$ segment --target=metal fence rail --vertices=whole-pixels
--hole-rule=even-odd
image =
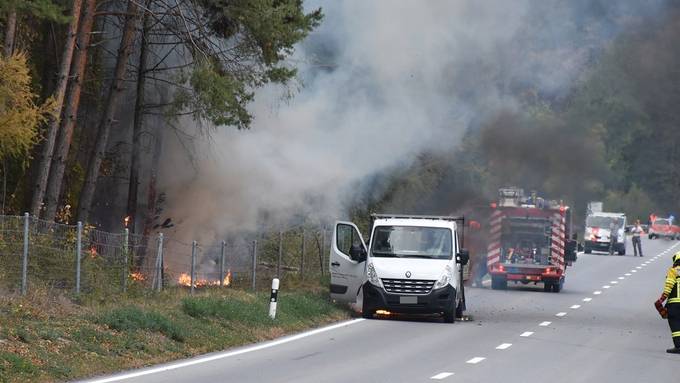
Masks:
[[[90,226],[60,224],[25,215],[23,216],[0,216],[0,284],[9,289],[20,290],[23,295],[34,285],[81,294],[94,292],[109,293],[127,292],[128,288],[159,291],[168,286],[184,286],[192,291],[209,286],[235,286],[243,288],[267,288],[271,278],[316,278],[327,273],[329,232],[324,228],[300,225],[285,228],[269,229],[254,233],[231,234],[226,238],[205,243],[196,241],[186,242],[166,237],[163,232],[147,236],[132,234],[126,228],[117,233],[102,231]]]

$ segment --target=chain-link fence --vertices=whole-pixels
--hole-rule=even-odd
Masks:
[[[267,288],[272,278],[317,278],[327,273],[329,232],[327,228],[301,225],[275,230],[270,229],[254,233],[231,234],[225,238],[211,243],[185,242],[165,237],[162,232],[147,236],[129,233],[127,228],[118,233],[105,232],[89,226],[53,223],[27,215],[21,216],[0,216],[0,283],[11,289],[18,289],[24,294],[34,285],[79,293],[102,292],[106,293],[123,292],[130,288],[159,290],[169,286],[183,286],[192,290],[209,286],[236,286],[242,288]]]

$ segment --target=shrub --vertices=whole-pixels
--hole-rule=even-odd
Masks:
[[[186,338],[185,330],[169,319],[160,313],[152,311],[146,311],[137,307],[131,306],[112,310],[100,316],[95,322],[106,325],[110,328],[121,332],[141,330],[157,331],[165,335],[178,342],[184,342]]]

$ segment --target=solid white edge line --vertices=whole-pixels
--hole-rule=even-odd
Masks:
[[[500,345],[495,348],[499,350],[503,350],[507,349],[513,345],[510,343],[504,343]]]
[[[520,337],[529,337],[534,334],[534,332],[528,331],[527,331],[520,334]]]
[[[486,359],[485,357],[475,357],[467,361],[466,362],[466,363],[471,364],[476,364]]]
[[[440,373],[431,377],[430,379],[437,380],[442,380],[450,376],[454,375],[455,374],[451,372],[444,372]]]
[[[325,332],[359,323],[365,319],[361,318],[357,318],[328,326],[289,336],[279,339],[233,351],[220,352],[212,355],[194,358],[184,362],[178,362],[142,370],[130,373],[125,373],[107,378],[103,378],[81,381],[85,383],[104,383],[120,381],[144,376],[191,366],[204,363],[265,349],[273,347]]]
[[[552,322],[548,321],[543,321],[545,322],[540,323],[539,326],[545,327],[549,326]]]

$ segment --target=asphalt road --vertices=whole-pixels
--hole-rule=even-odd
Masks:
[[[439,380],[453,382],[516,382],[539,381],[562,382],[624,382],[677,381],[680,355],[665,354],[665,349],[672,346],[668,324],[654,311],[653,302],[659,297],[672,254],[680,249],[680,241],[644,240],[645,258],[601,254],[581,255],[574,267],[569,269],[564,289],[561,293],[543,293],[542,287],[512,286],[506,291],[494,291],[490,289],[467,289],[469,321],[446,324],[437,319],[404,317],[374,320],[355,320],[294,337],[155,367],[96,379],[91,382],[334,382],[430,382]]]

